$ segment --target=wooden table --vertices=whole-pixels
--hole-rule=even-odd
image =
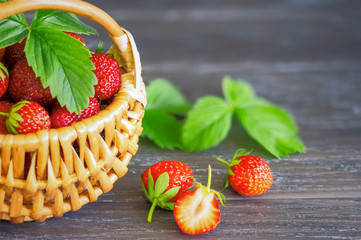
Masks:
[[[220,225],[211,233],[193,238],[214,239],[361,239],[361,42],[360,17],[361,1],[294,1],[290,0],[278,1],[188,1],[144,0],[124,1],[108,0],[92,2],[105,10],[134,35],[140,53],[143,66],[143,76],[146,83],[157,77],[166,77],[179,87],[191,101],[208,94],[221,95],[221,79],[225,75],[243,79],[252,84],[259,95],[285,108],[295,116],[300,128],[300,134],[307,147],[307,154],[295,154],[279,160],[270,155],[245,134],[243,129],[235,124],[228,138],[218,146],[199,153],[160,149],[146,139],[141,139],[139,150],[130,163],[128,174],[116,183],[112,191],[101,196],[97,202],[88,204],[78,211],[65,214],[62,218],[47,220],[43,223],[25,223],[21,225],[14,225],[4,221],[0,222],[0,239],[187,239],[175,223],[172,212],[156,209],[152,224],[146,221],[147,213],[150,206],[141,189],[140,176],[148,166],[161,160],[172,159],[185,162],[192,168],[197,179],[202,182],[206,181],[208,163],[213,167],[213,188],[221,190],[225,174],[224,166],[216,161],[216,157],[231,158],[235,150],[244,147],[265,158],[273,172],[274,182],[270,190],[263,195],[256,197],[241,197],[230,189],[222,191],[227,199],[227,208],[222,208],[222,219]],[[95,50],[98,40],[110,44],[104,31],[98,26],[100,38],[85,38],[90,48]]]

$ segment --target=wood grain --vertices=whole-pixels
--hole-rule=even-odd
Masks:
[[[185,162],[192,168],[197,179],[202,182],[206,181],[208,163],[213,165],[213,188],[220,190],[225,176],[225,169],[215,157],[231,158],[235,150],[241,147],[252,149],[269,163],[274,176],[274,182],[270,190],[261,196],[249,198],[238,196],[232,189],[222,190],[227,199],[227,208],[222,209],[222,221],[215,231],[192,239],[361,239],[361,67],[361,32],[359,28],[361,1],[295,1],[291,0],[275,1],[192,1],[140,0],[119,2],[114,0],[90,1],[110,14],[122,26],[133,34],[139,50],[143,67],[143,77],[147,83],[157,77],[166,77],[180,88],[191,101],[208,94],[221,95],[221,79],[225,75],[243,79],[252,84],[258,94],[287,109],[295,116],[300,128],[300,134],[307,147],[307,154],[294,154],[287,158],[275,159],[249,137],[235,121],[228,138],[218,146],[206,151],[190,153],[160,149],[146,139],[141,139],[139,151],[129,164],[129,173],[116,183],[113,190],[101,196],[97,202],[86,205],[78,211],[65,214],[62,218],[50,219],[43,223],[25,223],[17,226],[6,222],[0,222],[0,239],[184,239],[189,237],[180,232],[173,218],[172,212],[156,209],[151,225],[145,221],[150,205],[142,192],[139,179],[143,171],[150,165],[161,160],[173,159]],[[99,40],[110,43],[102,29],[98,27],[100,34],[99,39],[85,37],[88,46],[94,50]]]

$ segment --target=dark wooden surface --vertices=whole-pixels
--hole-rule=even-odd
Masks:
[[[287,109],[295,116],[300,127],[300,134],[307,147],[307,154],[297,154],[278,160],[270,155],[245,134],[241,127],[235,124],[227,139],[217,147],[198,153],[190,153],[160,149],[145,139],[141,139],[139,151],[131,161],[126,176],[117,181],[112,191],[101,196],[97,202],[88,204],[78,211],[65,214],[62,218],[47,220],[43,223],[25,223],[20,226],[0,221],[0,239],[187,239],[320,239],[361,239],[361,36],[360,21],[361,1],[312,0],[300,1],[293,0],[275,1],[220,1],[213,0],[191,1],[144,0],[126,1],[91,1],[105,10],[134,35],[140,53],[143,66],[143,76],[146,83],[157,77],[164,77],[175,83],[192,102],[198,97],[208,94],[221,95],[221,79],[225,75],[244,79],[253,85],[258,94]],[[225,169],[222,164],[215,161],[216,157],[230,158],[239,147],[251,148],[268,162],[274,175],[274,183],[268,192],[258,197],[249,198],[240,196],[230,189],[222,191],[227,199],[227,209],[223,208],[221,223],[213,232],[195,237],[186,236],[178,229],[171,212],[158,209],[154,214],[152,223],[147,223],[146,218],[150,205],[143,194],[139,179],[146,167],[161,160],[172,159],[185,162],[192,168],[197,179],[205,183],[208,163],[213,167],[213,188],[220,190],[224,179]],[[94,49],[100,40],[110,44],[105,32],[97,27],[102,35],[98,38],[85,38],[89,47]]]

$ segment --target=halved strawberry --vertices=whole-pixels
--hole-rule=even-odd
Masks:
[[[216,194],[224,207],[222,199],[225,200],[224,196],[222,194],[210,189],[211,177],[211,168],[209,165],[209,173],[207,187],[204,186],[196,182],[196,186],[192,187],[197,189],[193,191],[189,191],[185,193],[179,198],[175,204],[174,209],[174,216],[177,223],[179,227],[184,233],[194,235],[201,234],[209,232],[213,230],[217,227],[220,222],[221,217],[221,213],[219,208],[219,204],[216,198]]]

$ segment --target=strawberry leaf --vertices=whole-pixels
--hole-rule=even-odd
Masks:
[[[158,177],[156,182],[155,185],[155,190],[154,195],[155,197],[159,197],[165,190],[168,187],[169,183],[169,176],[167,172],[164,172]]]
[[[1,20],[0,23],[1,34],[0,43],[0,48],[6,47],[21,41],[26,37],[29,32],[28,25],[25,17],[24,14],[20,13],[18,14],[17,14]]]
[[[146,89],[147,93],[147,99],[148,103],[145,110],[152,109],[158,109],[163,110],[169,113],[183,115],[187,113],[191,106],[191,105],[177,87],[176,87],[171,83],[165,79],[159,78],[154,80],[148,85]]]
[[[104,51],[104,46],[103,42],[99,42],[96,49],[95,53],[102,53],[103,49]]]
[[[171,188],[167,191],[159,196],[160,202],[167,202],[171,199],[177,195],[180,189],[180,186],[176,187]],[[172,208],[171,210],[173,210]]]
[[[160,147],[165,148],[174,149],[174,147],[181,148],[181,134],[182,124],[172,115],[168,113],[163,110],[153,109],[147,109],[144,117],[142,121],[143,131],[142,136],[146,136],[153,141]]]
[[[250,136],[260,143],[263,147],[275,156],[279,158],[288,156],[290,154],[296,152],[304,152],[305,148],[297,133],[297,126],[292,116],[277,106],[257,106],[242,108],[236,110],[236,116]]]
[[[44,87],[49,87],[53,97],[57,97],[61,106],[65,105],[70,112],[75,112],[79,114],[82,108],[86,108],[89,103],[89,97],[94,96],[94,85],[98,82],[93,72],[94,66],[92,62],[89,58],[90,54],[89,50],[84,48],[81,42],[58,30],[47,27],[38,27],[32,29],[27,40],[25,47],[26,58],[37,76],[39,76]]]
[[[48,27],[60,30],[61,31],[72,32],[82,34],[88,34],[98,35],[97,31],[93,28],[85,24],[79,20],[77,16],[71,13],[63,11],[55,10],[36,10],[34,16],[32,26],[35,28],[40,26],[43,27]]]
[[[187,151],[191,151],[195,150],[200,151],[204,149],[207,149],[220,143],[227,135],[231,127],[232,119],[232,108],[221,98],[213,96],[205,96],[207,97],[200,98],[189,112],[183,128],[182,138],[184,146]]]
[[[164,202],[166,203],[162,203],[162,208],[165,209],[170,210],[174,210],[175,203],[173,202]]]
[[[247,103],[255,99],[256,96],[253,89],[251,85],[244,81],[235,81],[231,78],[229,76],[225,76],[223,79],[222,84],[223,96],[224,94],[225,99],[228,103],[238,105],[242,105]]]
[[[153,201],[155,189],[154,191],[154,180],[151,174],[151,170],[149,168],[148,177],[148,194],[150,198],[149,199],[152,203]]]

